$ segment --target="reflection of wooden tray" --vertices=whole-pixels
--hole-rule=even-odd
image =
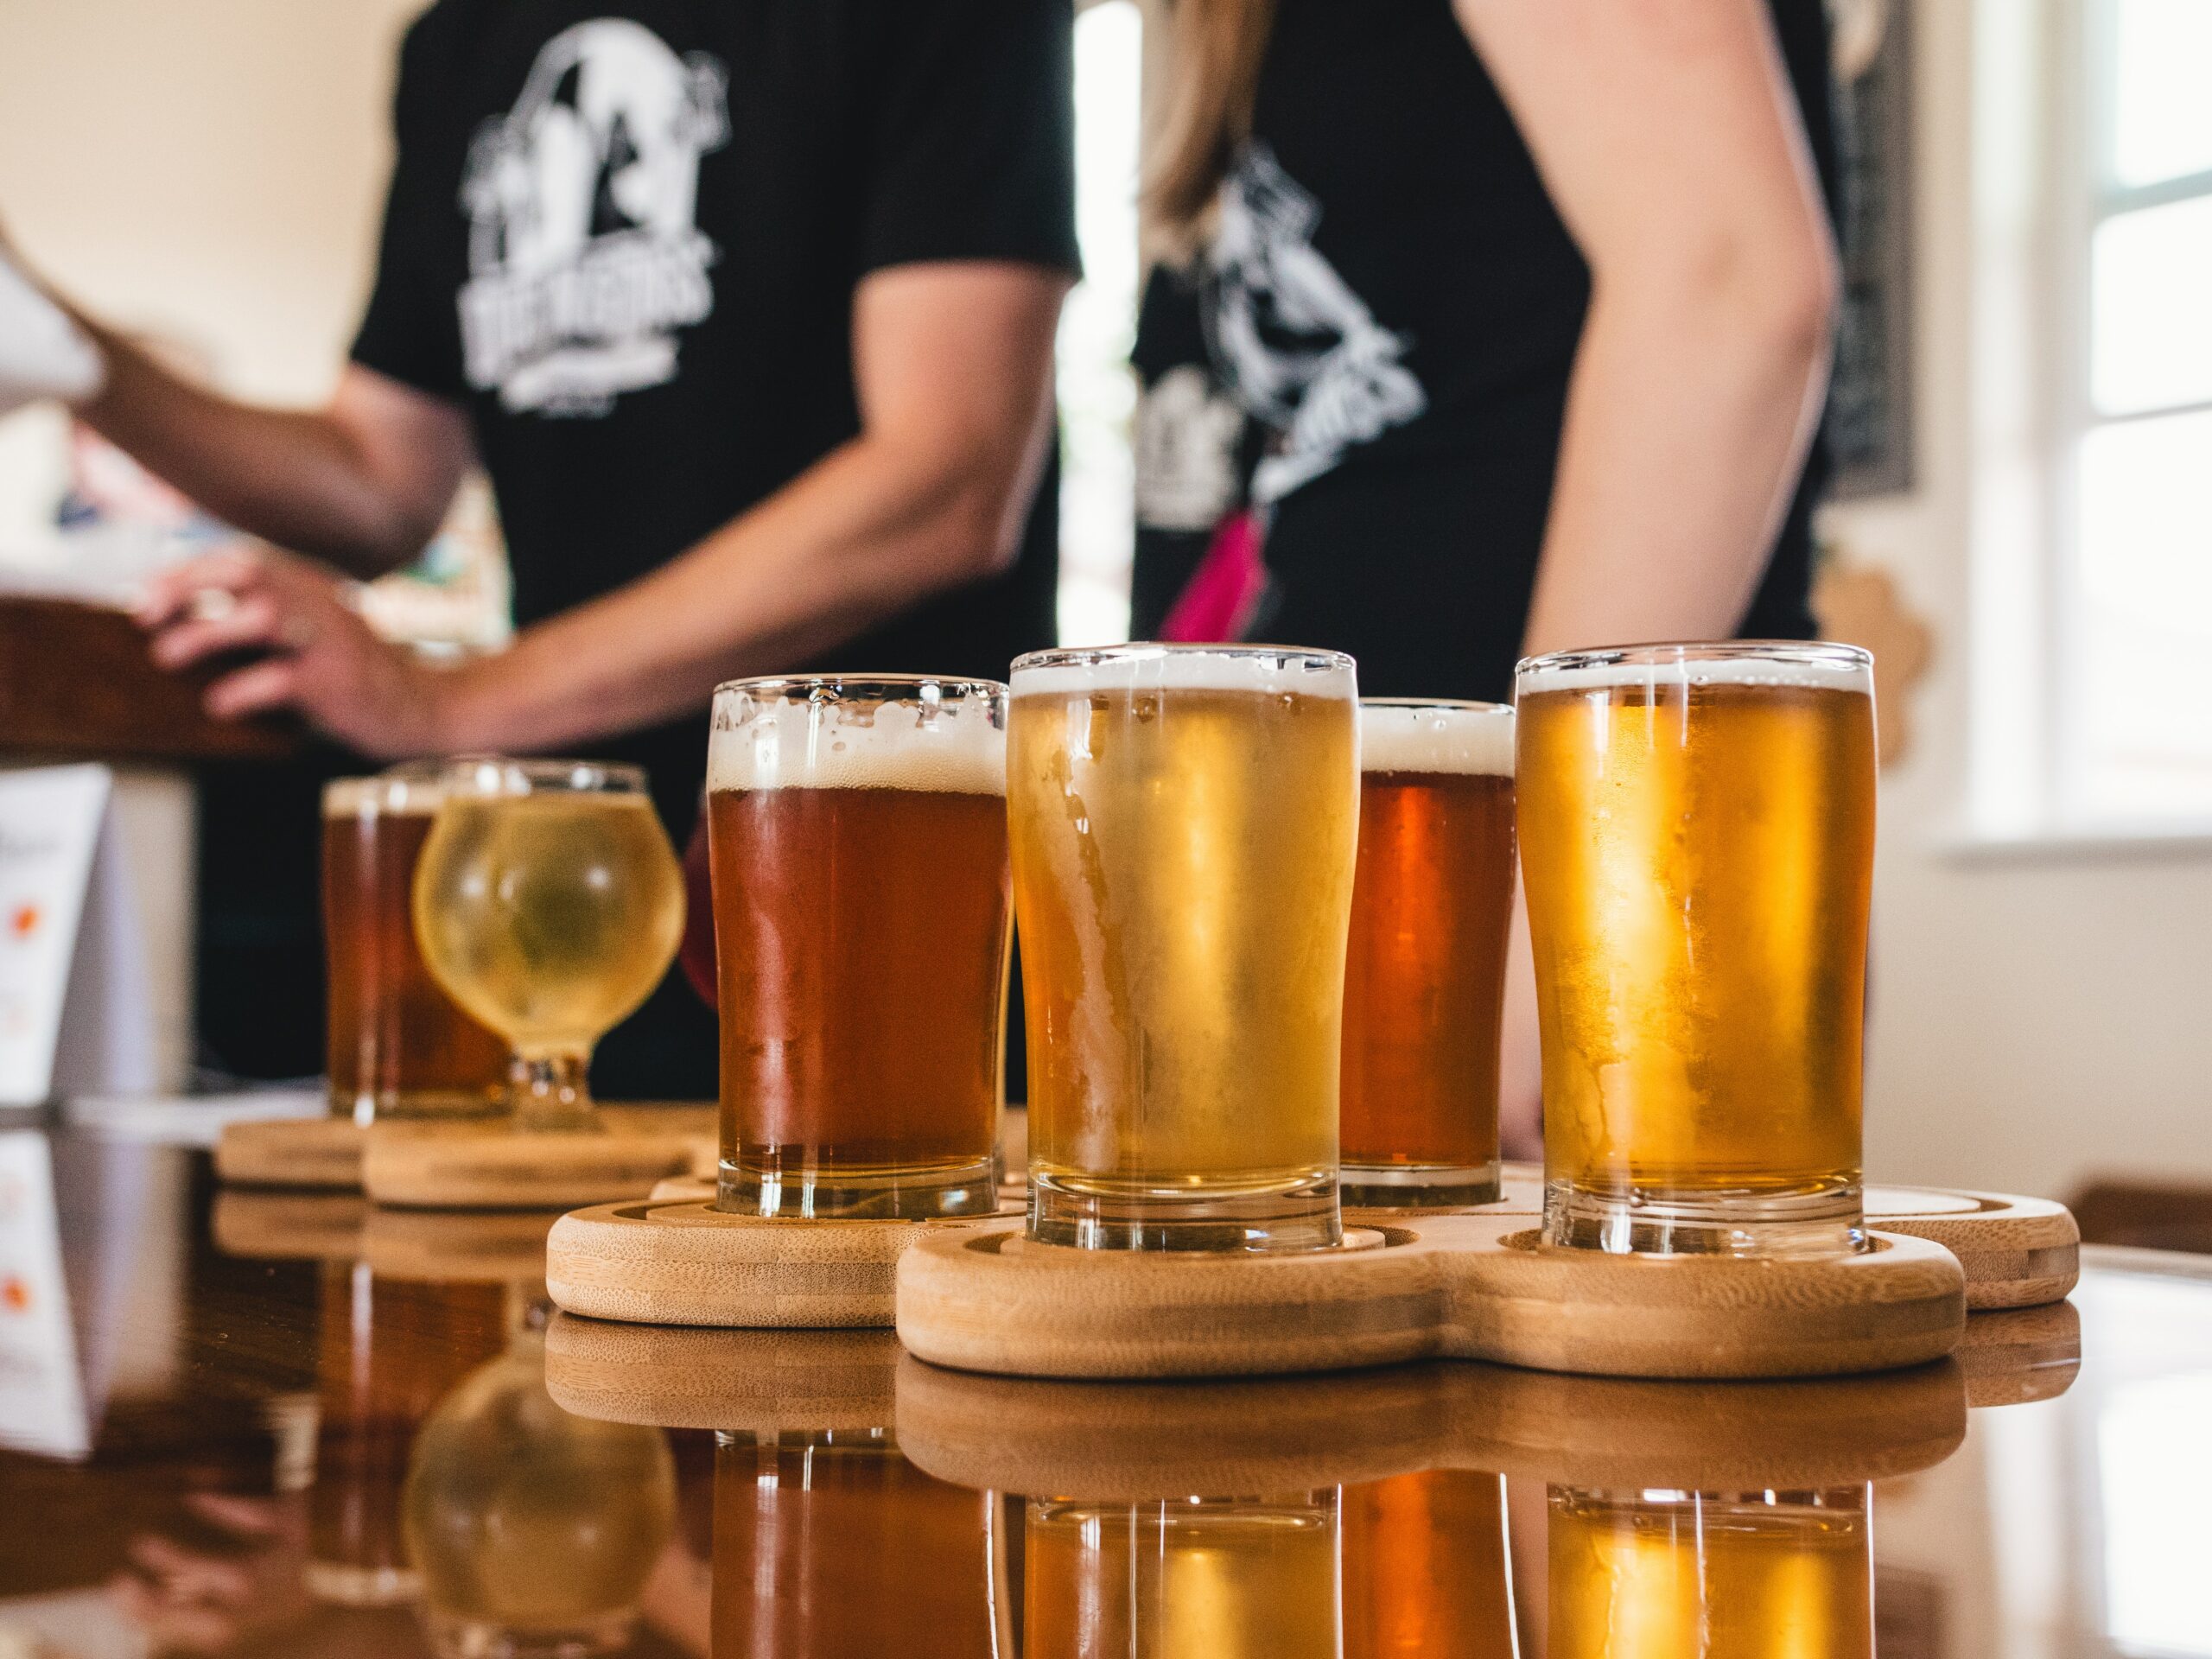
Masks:
[[[2081,1360],[2080,1316],[2070,1303],[2062,1301],[2038,1307],[1993,1312],[1972,1317],[1955,1360],[1966,1375],[1969,1403],[1977,1408],[2016,1404],[2051,1398],[2066,1392],[2078,1372]]]
[[[771,1331],[692,1329],[601,1322],[563,1313],[556,1317],[546,1334],[546,1376],[551,1396],[564,1410],[594,1419],[655,1427],[774,1434],[778,1433],[890,1427],[894,1415],[894,1383],[901,1355],[895,1336],[885,1330]]]
[[[1927,1467],[1950,1455],[1964,1437],[1967,1404],[1961,1372],[1949,1363],[1865,1378],[1764,1382],[1692,1383],[1566,1376],[1478,1365],[1429,1364],[1345,1376],[1199,1383],[1066,1383],[982,1377],[943,1370],[909,1359],[899,1370],[896,1435],[907,1458],[938,1478],[978,1488],[1113,1503],[1305,1489],[1439,1468],[1462,1468],[1576,1486],[1732,1491],[1812,1488],[1882,1478]]]
[[[1950,1353],[1963,1332],[1965,1281],[1955,1260],[1939,1245],[1880,1234],[1863,1255],[1789,1262],[1707,1258],[1635,1258],[1540,1249],[1524,1216],[1465,1213],[1405,1217],[1391,1226],[1353,1228],[1343,1249],[1301,1255],[1207,1256],[1087,1251],[1031,1244],[1008,1223],[918,1239],[898,1263],[898,1330],[907,1348],[923,1358],[966,1370],[1038,1376],[1126,1378],[1274,1374],[1449,1357],[1599,1375],[1714,1378],[1831,1375],[1916,1364]]]
[[[712,1168],[715,1154],[715,1114],[709,1108],[602,1108],[606,1130],[596,1133],[520,1133],[503,1124],[381,1123],[370,1130],[361,1167],[364,1187],[377,1204],[415,1207],[470,1209],[548,1209],[640,1198],[663,1179]]]
[[[969,1231],[985,1221],[770,1220],[721,1213],[703,1200],[599,1205],[561,1217],[548,1243],[546,1268],[549,1292],[562,1309],[591,1318],[645,1324],[761,1328],[849,1328],[890,1326],[898,1258],[911,1244],[928,1233]]]
[[[379,1278],[451,1283],[531,1283],[543,1275],[546,1236],[556,1217],[552,1212],[455,1212],[378,1210],[356,1194],[231,1192],[217,1193],[212,1219],[212,1236],[222,1254],[244,1259],[364,1263]]]

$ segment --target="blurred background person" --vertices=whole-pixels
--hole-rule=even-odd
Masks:
[[[1074,273],[1068,0],[922,0],[884,12],[842,0],[755,0],[709,9],[669,0],[587,7],[531,0],[439,0],[407,34],[394,104],[397,146],[374,287],[347,365],[325,408],[294,412],[253,407],[202,390],[89,319],[105,382],[75,404],[79,416],[217,517],[271,545],[229,547],[157,575],[139,612],[164,665],[236,658],[207,696],[220,715],[292,709],[353,755],[376,760],[472,750],[582,752],[643,763],[677,844],[690,835],[704,773],[707,695],[724,677],[824,665],[997,676],[1014,653],[1051,642],[1055,575],[1050,367],[1055,318]],[[435,663],[381,640],[358,613],[352,583],[405,565],[434,534],[475,466],[489,474],[511,559],[516,639],[505,651]],[[601,1047],[596,1087],[613,1097],[710,1097],[715,1090],[713,1016],[674,978]]]
[[[1662,7],[1573,0],[1532,7],[1514,0],[1178,0],[1171,10],[1174,75],[1148,199],[1163,240],[1181,257],[1153,274],[1139,322],[1139,531],[1132,632],[1287,640],[1352,652],[1364,694],[1509,700],[1517,657],[1571,646],[1733,636],[1809,638],[1810,519],[1825,471],[1813,439],[1825,389],[1836,282],[1826,22],[1820,0],[1683,0]],[[1510,1143],[1530,1150],[1537,1103],[1534,1001],[1522,929],[1509,999],[1503,1111]]]

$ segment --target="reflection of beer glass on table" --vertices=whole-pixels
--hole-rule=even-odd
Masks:
[[[1132,646],[1034,653],[1014,664],[1007,766],[1009,818],[1029,1035],[1030,1236],[1043,1242],[1098,1248],[1283,1249],[1338,1242],[1337,1151],[1344,964],[1359,804],[1354,664],[1344,655],[1279,648]]]
[[[1164,1659],[1338,1659],[1340,1624],[1337,1490],[1236,1499],[1185,1497],[1130,1504],[1031,1499],[1027,1508],[1022,1652],[1033,1656],[1141,1655]]]
[[[1745,643],[1567,652],[1522,663],[1517,675],[1519,830],[1542,1023],[1547,1242],[1610,1249],[1740,1254],[1820,1253],[1856,1248],[1861,1234],[1861,1034],[1874,824],[1875,760],[1870,657],[1847,645]]]
[[[424,958],[438,981],[469,1014],[507,1039],[515,1053],[513,1090],[520,1128],[586,1128],[594,1122],[585,1074],[596,1040],[645,1001],[672,960],[683,926],[683,895],[680,868],[637,768],[594,761],[483,760],[455,762],[444,777],[445,798],[416,870],[413,914]]]
[[[1868,1487],[1857,1485],[1829,1490],[1723,1494],[1660,1491],[1618,1492],[1549,1489],[1548,1659],[1604,1659],[1624,1654],[1770,1654],[1783,1649],[1805,1659],[1871,1659],[1874,1648]]]
[[[442,794],[441,766],[425,762],[396,767],[379,776],[334,780],[323,791],[322,895],[327,969],[327,1067],[332,1112],[363,1123],[378,1117],[484,1115],[505,1109],[509,1052],[507,1043],[465,1014],[430,976],[417,945],[410,910],[411,878]]]
[[[1341,1119],[1342,1195],[1348,1205],[1469,1205],[1497,1197],[1499,1037],[1514,861],[1513,712],[1503,705],[1369,699],[1360,703],[1362,786],[1357,870],[1346,965]]]
[[[721,1073],[721,1208],[753,1215],[929,1217],[991,1211],[995,1205],[993,1155],[1001,1097],[1008,920],[1005,793],[1006,688],[998,683],[904,677],[734,681],[716,692],[709,765],[709,823],[719,971]]]

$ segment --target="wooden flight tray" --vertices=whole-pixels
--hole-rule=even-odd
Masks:
[[[218,1177],[227,1185],[366,1192],[378,1204],[427,1208],[476,1209],[559,1209],[638,1197],[666,1177],[712,1172],[717,1154],[716,1113],[711,1106],[601,1105],[603,1132],[517,1133],[505,1120],[397,1121],[363,1127],[337,1116],[238,1122],[226,1127],[214,1154]]]
[[[1296,1255],[1175,1255],[1058,1249],[1020,1239],[1018,1216],[940,1222],[762,1220],[718,1213],[700,1187],[672,1187],[658,1200],[603,1205],[564,1217],[548,1238],[548,1290],[569,1313],[626,1322],[766,1328],[896,1325],[910,1350],[939,1363],[989,1373],[1093,1378],[1241,1375],[1337,1369],[1443,1356],[1605,1375],[1719,1377],[1826,1375],[1913,1364],[1953,1351],[1966,1310],[2040,1305],[2064,1297],[2077,1273],[2077,1230],[2063,1205],[1987,1194],[1875,1187],[1867,1195],[1874,1248],[1859,1256],[1819,1261],[1651,1260],[1539,1249],[1535,1243],[1541,1185],[1534,1169],[1510,1167],[1500,1202],[1459,1211],[1350,1211],[1344,1249]]]

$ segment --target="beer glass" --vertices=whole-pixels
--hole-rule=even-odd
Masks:
[[[1540,1002],[1545,1119],[1547,1243],[1619,1251],[1782,1255],[1848,1251],[1861,1246],[1861,1032],[1876,798],[1871,658],[1852,646],[1742,642],[1568,652],[1522,662],[1518,671],[1518,828]]]
[[[684,905],[681,872],[638,768],[588,761],[485,759],[455,762],[444,775],[444,797],[415,872],[412,912],[423,957],[437,982],[478,1021],[505,1036],[515,1053],[511,1078],[518,1127],[528,1129],[588,1128],[595,1123],[586,1076],[596,1040],[642,1003],[667,970],[681,936]]]
[[[1504,961],[1514,886],[1513,711],[1497,704],[1365,699],[1360,704],[1362,772],[1357,860],[1346,963],[1340,1121],[1342,1201],[1367,1205],[1459,1205],[1491,1202],[1498,1194],[1498,1069]]]
[[[734,681],[716,691],[709,755],[709,836],[718,960],[721,1096],[721,1209],[758,1216],[928,1217],[989,1211],[996,1204],[992,1159],[1002,1090],[1002,1036],[1009,928],[1005,794],[1006,687],[997,682],[881,677]]]
[[[1832,1489],[1730,1493],[1551,1488],[1548,1496],[1548,1659],[1605,1659],[1624,1653],[1746,1654],[1786,1650],[1804,1659],[1871,1659],[1874,1652],[1869,1489],[1862,1484]]]
[[[322,900],[327,972],[327,1086],[331,1112],[364,1124],[385,1116],[461,1116],[495,1113],[505,1108],[508,1046],[461,1010],[429,975],[416,943],[410,911],[412,875],[442,793],[441,765],[413,762],[374,777],[334,779],[322,796]]]
[[[1138,1655],[1199,1659],[1338,1659],[1342,1653],[1338,1489],[1236,1498],[1189,1497],[1129,1503],[1030,1498],[1027,1507],[1023,1591],[1024,1654],[1042,1656]]]
[[[1147,645],[1033,653],[1014,664],[1007,768],[1014,878],[1028,1025],[1031,1238],[1090,1248],[1283,1250],[1338,1243],[1338,1128],[1344,971],[1358,814],[1358,731],[1353,662],[1346,655],[1269,646],[1181,647]]]

